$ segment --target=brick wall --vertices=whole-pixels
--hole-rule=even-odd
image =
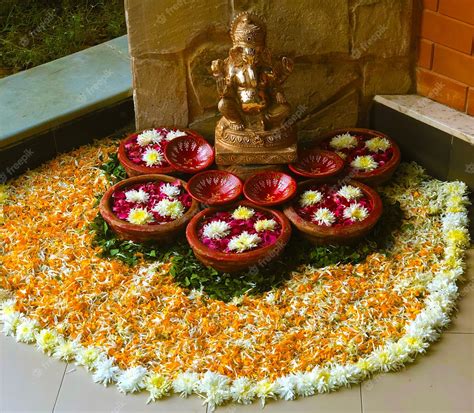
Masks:
[[[417,92],[434,100],[474,116],[474,0],[423,0],[423,9],[421,23],[418,53],[417,76]]]

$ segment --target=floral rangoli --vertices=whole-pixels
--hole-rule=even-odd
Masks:
[[[279,287],[259,295],[244,295],[227,302],[210,298],[202,290],[182,288],[169,273],[169,262],[139,260],[137,266],[128,266],[118,260],[99,258],[100,248],[94,245],[90,224],[97,214],[96,198],[110,186],[107,177],[99,166],[116,148],[116,142],[106,140],[58,157],[41,168],[26,173],[1,189],[1,240],[0,293],[4,333],[21,342],[30,343],[51,356],[83,366],[91,372],[94,381],[104,384],[115,383],[121,392],[149,391],[150,402],[175,392],[183,396],[197,392],[213,407],[228,401],[243,403],[274,398],[291,399],[330,391],[359,382],[375,373],[397,369],[425,350],[447,324],[458,293],[456,281],[463,273],[463,251],[468,246],[466,185],[460,182],[443,182],[429,178],[417,164],[402,164],[396,176],[379,191],[391,202],[400,202],[404,220],[396,232],[389,253],[375,252],[358,264],[342,264],[316,268],[303,264]],[[229,228],[222,226],[206,230],[210,238]],[[139,203],[140,193],[128,196]]]

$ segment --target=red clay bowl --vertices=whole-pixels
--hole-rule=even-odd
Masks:
[[[343,183],[359,187],[371,203],[372,209],[369,215],[365,220],[346,226],[331,227],[315,224],[304,219],[297,213],[293,207],[293,203],[287,205],[284,209],[284,213],[292,223],[308,240],[317,245],[328,244],[350,244],[362,238],[368,234],[380,218],[383,210],[382,202],[380,197],[376,191],[366,185],[356,181],[348,180]],[[299,195],[308,188],[314,185],[321,183],[317,180],[310,180],[299,183],[298,187],[298,192],[295,200],[299,199]],[[329,183],[337,184],[338,180],[329,180]]]
[[[232,209],[239,205],[247,206],[264,212],[272,215],[275,220],[279,222],[282,228],[281,233],[279,237],[274,244],[247,252],[239,253],[226,253],[214,250],[209,248],[200,241],[198,234],[198,227],[200,222],[208,216],[213,214],[218,211],[222,211],[222,208],[208,208],[200,212],[192,218],[186,229],[186,237],[197,259],[207,266],[212,267],[219,271],[229,273],[233,273],[246,270],[252,266],[260,267],[264,266],[277,257],[282,253],[291,236],[291,224],[282,212],[273,210],[257,206],[247,201],[243,201],[231,207],[226,207],[225,210]]]
[[[120,144],[118,151],[118,159],[121,164],[129,177],[138,176],[148,174],[166,174],[171,173],[175,171],[173,167],[169,164],[165,166],[161,167],[148,167],[144,165],[140,165],[133,162],[129,159],[126,152],[125,145],[135,138],[143,131],[139,131],[132,134],[123,139]],[[189,133],[189,130],[182,130]],[[166,128],[173,130],[176,128]]]
[[[345,164],[344,160],[335,153],[331,151],[313,148],[300,155],[297,162],[288,165],[290,170],[294,173],[300,176],[321,180],[331,177],[340,173],[343,169]]]
[[[348,133],[352,135],[361,135],[370,138],[378,137],[385,138],[390,141],[393,152],[392,157],[382,166],[372,171],[365,172],[354,170],[348,166],[348,174],[351,178],[372,186],[380,185],[388,181],[392,176],[399,164],[401,156],[399,148],[395,141],[386,135],[378,131],[360,128],[349,128],[345,129],[341,129],[335,130],[323,136],[321,142],[328,142],[333,137],[340,134]]]
[[[296,181],[290,176],[282,172],[274,171],[266,171],[264,172],[257,173],[248,178],[244,185],[244,189],[243,189],[245,197],[256,205],[265,206],[272,206],[281,204],[287,201],[293,197],[296,191],[297,187]]]
[[[152,241],[167,241],[172,239],[182,233],[190,220],[199,210],[199,204],[193,200],[191,206],[183,216],[169,223],[157,225],[138,225],[130,223],[117,217],[112,210],[111,205],[111,199],[113,194],[116,190],[136,184],[153,181],[168,182],[174,182],[177,178],[169,176],[155,174],[153,175],[142,175],[126,179],[109,188],[104,195],[99,205],[99,210],[103,218],[112,229],[120,238],[137,242]],[[181,181],[184,188],[186,187],[186,182]]]
[[[188,181],[187,188],[189,194],[196,200],[206,205],[213,206],[219,206],[231,203],[237,199],[241,194],[243,189],[243,185],[240,179],[235,174],[220,170],[210,170],[196,174]]]
[[[194,133],[190,135],[176,138],[169,142],[165,149],[165,157],[169,164],[177,170],[186,173],[195,173],[203,170],[210,166],[214,161],[214,151],[210,144],[202,137]]]

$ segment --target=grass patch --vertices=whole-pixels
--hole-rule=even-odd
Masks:
[[[126,30],[123,0],[0,0],[0,77],[39,65],[84,49],[125,34]]]

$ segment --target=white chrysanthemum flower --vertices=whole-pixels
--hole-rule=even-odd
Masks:
[[[275,383],[275,393],[281,398],[285,400],[293,400],[296,396],[296,379],[294,375],[287,375],[289,376],[284,376],[277,379]]]
[[[239,219],[244,220],[249,219],[253,216],[255,212],[253,209],[245,207],[246,206],[239,206],[233,211],[232,216],[235,219]]]
[[[24,319],[17,325],[15,337],[18,342],[31,343],[35,341],[35,335],[38,329],[38,323],[34,320],[28,319]]]
[[[209,371],[207,371],[204,375],[201,381],[199,382],[198,391],[206,395],[205,402],[208,403],[212,412],[215,408],[215,407],[223,403],[230,398],[229,378],[223,375]]]
[[[156,130],[154,129],[150,129],[152,130],[147,130],[141,133],[137,136],[137,142],[140,146],[144,147],[153,144],[159,143],[162,139],[163,138],[161,134]]]
[[[52,353],[59,342],[59,338],[58,334],[54,331],[49,329],[44,329],[39,332],[35,335],[36,341],[36,346],[45,353],[52,354]]]
[[[351,162],[351,166],[357,169],[359,169],[365,171],[371,171],[375,170],[378,166],[378,165],[374,158],[370,155],[361,155],[363,156],[358,156]]]
[[[161,165],[164,161],[164,157],[162,153],[158,150],[150,147],[146,149],[142,156],[142,159],[145,163],[147,167],[152,167]]]
[[[331,226],[336,221],[336,217],[333,212],[332,212],[327,208],[318,208],[313,215],[313,219],[320,225]]]
[[[13,299],[9,299],[0,303],[0,315],[3,320],[3,317],[14,312],[15,312],[15,305],[16,301]]]
[[[326,369],[322,369],[318,367],[316,367],[311,371],[314,375],[315,379],[315,384],[316,390],[320,393],[324,393],[329,391],[329,380],[330,374]]]
[[[166,138],[169,142],[170,141],[178,137],[185,136],[187,135],[187,133],[183,131],[179,130],[174,130],[176,131],[169,131],[166,136]]]
[[[175,379],[172,384],[174,392],[178,393],[182,397],[187,397],[193,393],[196,389],[198,385],[199,381],[199,374],[192,372],[185,372],[179,374]]]
[[[298,396],[306,397],[314,395],[316,390],[317,375],[313,372],[306,372],[304,373],[297,373],[295,378],[295,382],[296,392]]]
[[[153,402],[160,399],[169,394],[171,387],[171,382],[167,378],[162,375],[158,373],[154,373],[150,375],[145,379],[145,388],[150,394],[149,399],[148,397],[147,403]]]
[[[446,239],[447,242],[452,244],[458,247],[465,247],[469,246],[470,240],[469,233],[466,227],[458,227],[458,228],[454,228],[447,231],[445,235]]]
[[[212,239],[221,239],[229,234],[231,228],[229,224],[224,221],[219,220],[213,221],[205,225],[203,229],[203,236]]]
[[[368,210],[364,207],[358,203],[354,203],[345,208],[343,214],[344,218],[353,220],[354,221],[362,221],[367,218],[369,214]]]
[[[247,405],[251,404],[256,395],[256,391],[254,385],[252,381],[245,377],[241,377],[235,380],[234,380],[230,389],[230,393],[232,398],[235,402]]]
[[[262,219],[255,222],[254,227],[257,232],[268,231],[273,231],[276,227],[277,226],[277,222],[273,219]]]
[[[455,182],[450,182],[444,183],[443,188],[443,192],[444,192],[449,195],[455,195],[462,196],[466,194],[467,190],[467,186],[464,182],[460,181],[453,181]]]
[[[121,372],[117,379],[117,387],[119,391],[126,394],[136,392],[142,390],[145,386],[144,379],[147,373],[147,371],[144,367],[140,366],[136,366],[127,369]]]
[[[91,346],[86,347],[79,347],[76,354],[76,364],[85,367],[89,371],[93,369],[95,364],[99,359],[101,354],[98,348]]]
[[[350,383],[348,375],[345,367],[339,364],[335,364],[337,365],[332,366],[329,372],[329,380],[328,384],[330,389],[336,389],[342,386],[348,386]]]
[[[94,365],[95,371],[93,375],[93,381],[97,383],[101,383],[106,386],[110,383],[117,381],[120,373],[120,370],[118,366],[115,366],[115,359],[112,357],[99,357]]]
[[[303,193],[300,198],[300,204],[302,207],[306,207],[317,204],[318,203],[322,200],[323,196],[323,195],[320,191],[314,190],[308,190]]]
[[[349,133],[345,133],[336,136],[331,139],[330,143],[330,147],[337,150],[346,149],[351,149],[356,147],[358,143],[357,138],[353,136]]]
[[[167,199],[163,199],[157,203],[153,209],[153,211],[159,214],[164,217],[169,217],[172,219],[177,219],[183,216],[185,209],[182,203],[178,200],[174,200],[172,201]]]
[[[60,340],[55,349],[53,353],[53,356],[58,359],[65,361],[70,361],[74,359],[79,347],[77,341],[68,341]]]
[[[362,197],[363,193],[361,189],[355,186],[349,185],[345,185],[341,187],[337,193],[339,195],[347,199],[348,200],[358,199],[358,198]]]
[[[341,159],[345,160],[347,158],[347,154],[341,151],[335,151],[335,152]]]
[[[262,407],[265,406],[266,399],[271,399],[269,398],[275,399],[275,384],[269,380],[267,379],[263,379],[257,382],[255,387],[256,395],[261,401]]]
[[[142,189],[138,189],[140,190],[130,190],[126,192],[125,193],[126,200],[127,202],[138,203],[144,203],[148,202],[149,198],[149,194],[145,191]]]
[[[228,246],[229,250],[234,251],[240,253],[253,248],[256,248],[261,241],[260,237],[255,234],[251,234],[245,231],[239,235],[234,237],[229,241]]]
[[[449,213],[448,211],[442,219],[442,221],[443,231],[446,232],[451,229],[453,229],[459,227],[463,227],[468,225],[468,220],[467,213],[460,212],[454,213]]]
[[[385,151],[391,147],[390,141],[388,139],[380,137],[375,137],[371,139],[370,139],[365,142],[365,146],[372,152],[374,152]]]
[[[167,184],[162,185],[160,189],[161,192],[167,196],[171,198],[174,198],[179,196],[181,192],[180,188],[176,186],[169,183],[165,183]]]
[[[132,208],[129,213],[127,219],[130,223],[138,225],[142,225],[147,224],[153,222],[154,218],[153,216],[147,209],[143,208]]]
[[[20,312],[14,311],[12,312],[8,312],[3,314],[2,321],[3,321],[2,330],[3,333],[8,336],[15,336],[16,330],[22,319],[22,316]]]

